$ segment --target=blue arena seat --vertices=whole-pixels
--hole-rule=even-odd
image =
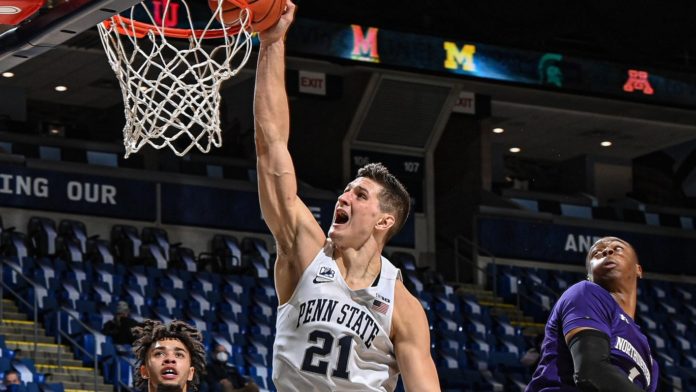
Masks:
[[[251,300],[251,294],[253,283],[254,282],[245,280],[241,277],[235,276],[226,276],[223,288],[223,298],[230,298],[238,302],[244,306],[247,306]]]
[[[104,376],[105,382],[115,385],[119,383],[128,387],[133,387],[133,380],[134,360],[130,358],[122,356],[116,356],[114,359],[108,362],[108,369]]]
[[[436,364],[438,368],[451,369],[458,369],[459,367],[459,361],[458,357],[453,356],[445,354],[441,355],[440,355],[436,363]]]
[[[537,200],[526,199],[520,198],[511,198],[511,200],[523,209],[530,211],[537,212],[539,212],[539,204]]]
[[[205,335],[210,336],[211,329],[206,321],[201,318],[186,312],[188,314],[185,318],[187,323],[195,326],[199,331]]]
[[[268,264],[261,260],[252,260],[250,267],[253,272],[254,276],[261,279],[269,278],[273,275],[269,270]]]
[[[164,289],[160,290],[154,301],[154,306],[159,309],[159,313],[164,313],[172,317],[181,317],[184,306],[183,302],[172,294],[169,290]]]
[[[271,372],[270,368],[262,365],[249,365],[249,371],[250,375],[259,386],[261,388],[267,389],[267,379],[271,377]]]
[[[275,329],[274,325],[264,324],[261,320],[256,320],[251,325],[248,330],[255,339],[260,340],[265,340],[267,344],[272,342],[275,336]]]
[[[26,281],[19,276],[23,274],[31,276],[32,268],[27,268],[24,272],[22,267],[16,259],[17,258],[11,257],[13,258],[5,258],[5,264],[2,266],[3,270],[3,282],[11,288],[16,291],[20,291],[25,290],[28,285]]]
[[[69,308],[77,310],[80,309],[87,312],[94,309],[94,305],[91,301],[91,291],[80,291],[74,282],[63,281],[62,285],[55,290],[60,304]]]
[[[85,258],[85,254],[81,249],[81,245],[76,239],[62,236],[59,235],[56,240],[56,254],[61,258],[69,262],[74,263],[82,263]]]
[[[278,302],[274,286],[269,282],[262,282],[260,281],[257,286],[253,288],[253,300],[259,302],[270,305],[276,307]]]
[[[214,324],[213,330],[222,336],[228,339],[230,342],[240,346],[246,345],[246,338],[245,336],[247,332],[245,323],[241,323],[237,320],[229,318],[222,316],[224,317],[220,317],[218,322]]]
[[[171,266],[187,272],[194,273],[198,271],[198,266],[195,255],[192,249],[185,247],[181,246],[177,246],[177,244],[173,244],[171,248],[170,261]]]
[[[108,265],[99,265],[95,270],[94,275],[96,279],[96,282],[98,282],[108,289],[108,293],[115,294],[120,291],[123,284],[123,275],[120,275],[116,269],[109,268]]]
[[[404,278],[404,282],[407,286],[412,292],[412,294],[417,296],[424,291],[424,286],[422,282],[418,276],[415,271],[405,270],[401,270]]]
[[[99,331],[103,328],[104,324],[114,318],[114,313],[110,310],[108,306],[99,305],[96,311],[88,315],[87,324],[95,330]]]
[[[401,269],[403,274],[404,271],[411,271],[415,272],[417,269],[416,265],[416,261],[413,255],[409,253],[397,251],[398,252],[393,252],[389,259],[396,267]]]
[[[40,309],[44,310],[54,309],[58,307],[58,303],[56,294],[54,289],[49,289],[45,287],[40,284],[37,284],[36,288],[32,287],[27,287],[27,299],[29,303],[33,304],[35,299]],[[22,308],[25,312],[29,312],[31,310],[27,308],[20,304],[20,308]]]
[[[145,271],[144,269],[139,269],[131,268],[126,276],[124,280],[125,286],[127,289],[134,290],[138,292],[144,296],[152,297],[155,293],[155,289],[154,285],[155,279],[150,277]]]
[[[132,288],[127,288],[122,298],[120,298],[128,302],[133,312],[134,313],[144,317],[148,317],[150,312],[149,312],[145,297],[141,292],[137,291]]]
[[[246,320],[248,311],[247,309],[247,305],[240,302],[236,299],[232,297],[225,295],[222,301],[218,305],[219,311],[218,313],[222,316],[236,320]]]
[[[638,314],[636,318],[638,320],[636,320],[643,329],[654,331],[658,329],[658,325],[654,319],[644,314]]]
[[[212,252],[218,259],[221,272],[228,273],[239,273],[243,272],[246,266],[242,261],[242,252],[238,240],[234,237],[230,235],[216,234],[212,240]]]
[[[169,261],[170,250],[171,246],[169,240],[168,234],[164,229],[156,227],[144,227],[141,232],[141,237],[143,244],[154,244],[158,245],[162,252],[166,260]]]
[[[275,324],[276,313],[275,310],[275,306],[271,306],[265,303],[258,302],[251,306],[252,319],[260,322],[264,324],[271,325]]]
[[[21,266],[24,259],[29,256],[29,243],[26,234],[14,230],[14,228],[7,228],[3,230],[1,237],[2,239],[2,248],[4,256],[16,257],[20,265]]]
[[[214,318],[213,310],[213,306],[211,302],[201,293],[196,292],[192,292],[187,303],[187,309],[188,313],[197,317],[208,319],[209,318]]]
[[[142,243],[140,236],[137,230],[134,226],[124,225],[113,225],[111,232],[111,242],[118,260],[122,263],[130,265],[135,263],[135,259],[140,257],[140,247]]]
[[[561,215],[571,217],[585,219],[592,219],[592,207],[590,206],[561,203],[560,205]]]
[[[27,234],[36,256],[41,257],[56,255],[56,239],[58,234],[56,228],[55,222],[51,218],[37,217],[31,217],[28,223]]]
[[[169,323],[175,319],[183,319],[183,314],[181,317],[177,316],[176,317],[168,313],[169,311],[165,308],[159,307],[155,307],[157,308],[152,309],[152,314],[154,318],[163,322],[164,323]]]
[[[35,263],[34,268],[33,275],[30,275],[31,279],[45,287],[50,288],[56,288],[60,276],[60,272],[58,272],[49,259],[42,259]]]
[[[68,268],[63,274],[64,280],[75,284],[79,291],[87,291],[92,283],[93,279],[93,275],[91,266],[87,265],[83,266],[78,264],[72,264],[68,266]]]
[[[166,270],[169,265],[168,256],[162,248],[158,244],[154,243],[141,244],[141,256],[145,265],[153,266],[161,270]]]
[[[464,329],[462,324],[443,316],[438,316],[435,321],[434,326],[438,333],[443,337],[447,338],[458,339],[462,334]]]
[[[83,253],[87,253],[87,241],[88,239],[86,227],[84,223],[77,220],[64,219],[59,222],[58,229],[59,233],[61,236],[75,240],[79,245],[80,249]]]
[[[264,241],[258,238],[247,237],[242,240],[241,246],[244,257],[249,257],[253,260],[261,260],[266,270],[271,269],[271,257],[269,252]]]
[[[113,266],[115,264],[115,260],[114,255],[112,251],[111,245],[109,241],[96,238],[89,238],[87,242],[87,247],[86,258],[100,264]]]

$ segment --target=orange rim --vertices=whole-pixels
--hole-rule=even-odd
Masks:
[[[113,24],[117,32],[122,35],[133,36],[137,38],[143,38],[150,31],[154,31],[169,38],[187,39],[193,36],[197,38],[209,39],[222,38],[226,36],[238,34],[242,27],[241,25],[237,25],[231,26],[225,29],[213,29],[209,30],[177,28],[157,26],[152,24],[133,20],[120,15],[116,15],[102,22],[105,28],[110,29]],[[253,19],[252,10],[249,8],[246,0],[223,0],[234,4],[240,8],[246,8],[249,13],[248,23],[247,28]]]

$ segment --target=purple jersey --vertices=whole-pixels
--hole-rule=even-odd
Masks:
[[[647,339],[631,317],[624,312],[608,291],[596,284],[588,281],[582,281],[568,288],[555,305],[550,315],[545,328],[545,337],[542,344],[540,361],[531,381],[525,391],[537,392],[542,391],[578,391],[573,380],[574,366],[572,357],[565,340],[565,334],[578,327],[586,327],[598,330],[608,335],[610,342],[610,361],[641,389],[652,392],[656,390],[658,378],[658,363],[653,359]]]

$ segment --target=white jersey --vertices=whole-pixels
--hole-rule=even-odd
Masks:
[[[376,286],[354,291],[350,289],[344,280],[332,255],[334,249],[327,243],[303,273],[290,300],[278,308],[273,363],[273,380],[278,391],[282,392],[291,391],[303,392],[320,391],[394,391],[397,382],[398,370],[393,344],[390,339],[391,320],[394,307],[394,291],[396,280],[401,278],[400,271],[385,258],[381,259],[381,271]]]

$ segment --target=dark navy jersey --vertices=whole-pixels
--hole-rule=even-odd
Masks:
[[[645,391],[654,392],[657,386],[658,366],[651,353],[647,339],[631,317],[626,314],[607,290],[592,282],[584,281],[576,284],[567,289],[555,305],[545,327],[545,337],[542,345],[540,362],[526,391],[578,391],[573,380],[574,367],[572,357],[565,340],[565,335],[575,328],[583,327],[596,329],[606,334],[610,341],[610,361],[631,381]]]

